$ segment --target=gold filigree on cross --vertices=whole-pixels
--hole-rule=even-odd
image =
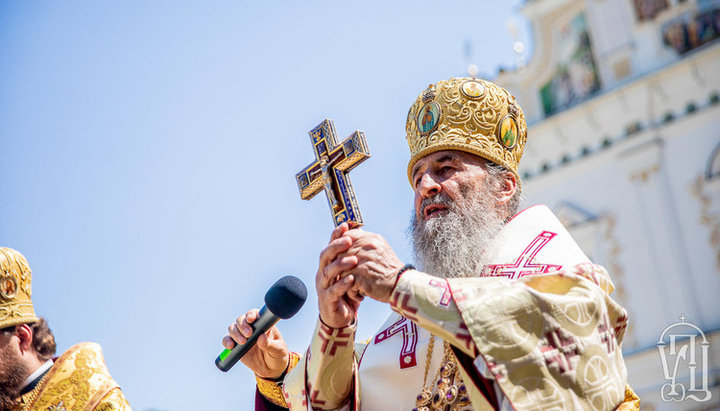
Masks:
[[[309,132],[315,156],[315,160],[295,175],[302,199],[309,200],[321,191],[325,191],[335,227],[346,221],[352,228],[361,226],[363,222],[348,172],[370,157],[365,137],[363,132],[358,130],[338,145],[334,124],[331,119],[326,119]]]

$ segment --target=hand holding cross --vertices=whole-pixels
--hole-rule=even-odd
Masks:
[[[348,229],[360,227],[363,222],[348,172],[369,157],[369,152],[364,135],[361,131],[357,131],[341,143],[337,143],[336,131],[332,120],[326,119],[309,132],[315,156],[315,160],[295,175],[300,190],[301,198],[308,200],[321,191],[325,191],[335,227],[329,243],[321,254],[318,272],[316,276],[316,285],[320,306],[320,316],[327,325],[336,328],[347,326],[354,321],[362,297],[357,294],[352,275],[342,278],[338,275],[329,276],[328,266],[343,267],[343,261],[336,261],[337,254],[346,251],[350,244],[349,238],[344,236]]]

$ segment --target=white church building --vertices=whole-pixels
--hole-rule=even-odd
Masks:
[[[534,46],[533,57],[512,70],[501,71],[494,80],[516,95],[528,119],[528,140],[520,170],[528,203],[545,203],[556,212],[592,260],[608,268],[616,287],[613,295],[628,311],[630,320],[623,346],[630,384],[642,399],[642,410],[720,410],[720,0],[526,0],[521,12],[531,23]]]

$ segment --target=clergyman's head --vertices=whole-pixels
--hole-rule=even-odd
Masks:
[[[25,257],[17,251],[10,248],[0,247],[0,410],[10,409],[15,401],[19,392],[32,372],[55,354],[56,346],[54,337],[45,320],[37,317],[31,299],[32,272]]]
[[[15,402],[28,377],[43,363],[51,358],[55,354],[56,348],[54,337],[45,320],[41,318],[37,321],[27,324],[20,324],[0,329],[0,410],[12,409]]]
[[[514,97],[504,89],[490,82],[472,78],[453,78],[430,85],[421,93],[409,110],[406,129],[411,158],[408,167],[408,176],[415,193],[414,211],[409,232],[411,236],[416,260],[421,269],[431,274],[445,277],[478,276],[485,262],[481,261],[481,254],[491,243],[504,223],[517,212],[521,193],[518,166],[527,139],[527,130],[524,116]],[[433,112],[432,124],[428,124],[424,113]]]
[[[479,256],[488,247],[503,225],[517,210],[521,192],[514,174],[477,156],[459,151],[439,151],[420,159],[416,164],[413,176],[415,194],[414,211],[411,219],[410,230],[416,261],[422,270],[437,276],[450,277],[478,276],[485,262]]]

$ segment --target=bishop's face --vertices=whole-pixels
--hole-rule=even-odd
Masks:
[[[485,160],[471,154],[458,151],[442,151],[426,156],[418,161],[413,170],[415,194],[414,211],[409,230],[412,236],[413,248],[417,263],[424,272],[441,277],[466,277],[479,275],[484,263],[481,259],[481,254],[490,244],[502,226],[504,220],[498,206],[498,194],[490,183],[492,179],[485,169]]]
[[[416,219],[421,224],[433,218],[445,215],[448,211],[450,202],[463,202],[470,191],[480,195],[485,192],[487,172],[483,167],[485,160],[477,156],[460,151],[447,150],[430,154],[418,160],[414,166],[412,175],[415,198],[414,202]]]

